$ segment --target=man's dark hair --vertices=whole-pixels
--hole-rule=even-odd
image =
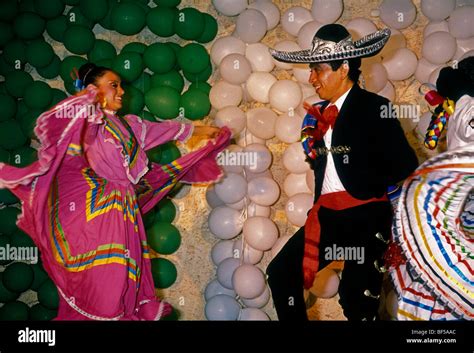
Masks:
[[[345,61],[347,61],[349,66],[349,70],[348,75],[349,78],[352,82],[357,83],[359,79],[361,72],[359,69],[361,65],[361,58],[350,58],[352,59],[340,60],[326,62],[327,64],[331,66],[332,71],[335,71],[339,69],[344,62]],[[313,68],[316,63],[312,63],[311,65],[310,63],[310,68]]]

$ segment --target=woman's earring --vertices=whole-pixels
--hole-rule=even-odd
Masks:
[[[104,110],[105,109],[107,105],[107,100],[105,96],[102,101],[101,106]]]

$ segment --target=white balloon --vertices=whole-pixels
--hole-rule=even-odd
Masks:
[[[228,173],[220,182],[215,184],[215,190],[217,195],[220,199],[226,203],[233,203],[237,202],[241,200],[245,197],[247,189],[247,181],[242,175],[234,173]]]
[[[235,203],[227,204],[227,206],[233,209],[239,210],[243,210],[245,207],[249,202],[248,198],[246,197],[243,198],[243,199]]]
[[[259,263],[263,257],[264,252],[253,248],[246,243],[244,248],[242,247],[243,239],[238,239],[233,242],[233,246],[234,256],[239,259],[242,259],[243,263],[247,264],[251,264],[253,265]]]
[[[250,96],[256,101],[262,103],[269,103],[269,92],[271,87],[277,80],[275,76],[270,73],[266,72],[253,72],[249,77],[247,81],[247,89]]]
[[[207,319],[213,321],[233,321],[237,320],[240,316],[241,308],[237,301],[233,297],[226,295],[220,294],[213,297],[206,303],[205,308],[205,314]]]
[[[247,126],[249,131],[254,135],[259,138],[264,139],[269,139],[275,136],[275,125],[277,117],[276,113],[270,109],[265,107],[261,107],[259,108],[254,108],[247,111]]]
[[[244,165],[246,172],[250,172],[255,174],[258,173],[262,173],[270,167],[272,163],[272,155],[268,148],[264,145],[260,144],[251,144],[246,146],[243,150],[248,157],[248,162]]]
[[[212,2],[217,11],[226,16],[235,16],[239,14],[244,11],[247,7],[247,0],[212,0]]]
[[[276,256],[291,238],[291,235],[283,235],[277,240],[271,250],[271,254],[273,260]]]
[[[251,201],[263,206],[270,206],[274,204],[279,199],[280,193],[280,189],[278,184],[272,179],[263,177],[251,179],[248,184],[248,195]]]
[[[303,25],[313,20],[312,16],[309,10],[303,7],[299,6],[295,6],[288,9],[282,14],[281,19],[281,25],[285,31],[293,36],[297,36],[299,31]]]
[[[474,36],[474,20],[473,22],[474,14],[474,6],[464,6],[455,9],[451,14],[448,20],[449,31],[451,35],[458,39],[466,39],[470,37]]]
[[[223,58],[230,54],[236,53],[244,55],[246,50],[245,43],[241,39],[231,36],[224,36],[226,37],[221,37],[217,39],[212,45],[210,54],[211,58],[215,65],[219,66]]]
[[[245,308],[241,310],[240,315],[238,319],[238,321],[269,321],[269,318],[267,314],[261,310],[256,308]]]
[[[280,80],[275,83],[271,86],[269,93],[270,103],[271,107],[283,113],[288,112],[292,109],[294,110],[300,103],[302,99],[302,93],[301,89],[298,84],[294,81],[290,80]]]
[[[432,63],[425,58],[421,58],[418,62],[417,68],[415,72],[415,78],[421,83],[427,83],[432,72],[436,70],[441,65],[436,65]]]
[[[211,257],[214,264],[218,266],[224,259],[228,258],[233,257],[233,248],[234,242],[231,240],[221,240],[216,243],[212,248],[211,253]]]
[[[387,71],[382,63],[375,63],[371,65],[364,68],[362,72],[365,82],[366,86],[366,90],[376,93],[385,87],[388,79],[388,75]]]
[[[250,299],[242,298],[242,301],[245,306],[249,308],[261,308],[265,306],[268,302],[270,298],[270,291],[267,285],[266,287],[262,294],[261,294],[257,297],[253,299]]]
[[[385,301],[385,306],[387,311],[391,318],[397,318],[398,306],[398,300],[397,295],[394,290],[390,290],[390,291],[387,295]]]
[[[222,286],[228,289],[233,289],[232,278],[234,272],[240,265],[240,260],[234,257],[230,257],[225,259],[221,261],[217,268],[217,279]]]
[[[456,0],[456,6],[459,7],[465,6],[468,5],[474,5],[474,0]]]
[[[469,57],[470,57],[474,56],[474,50],[471,50],[467,52],[462,55],[459,59],[459,61],[461,61],[466,58]]]
[[[249,299],[253,299],[257,297],[263,293],[266,287],[265,277],[261,270],[255,266],[250,264],[243,264],[235,270],[232,280],[234,289],[239,296],[243,298]]]
[[[255,43],[247,45],[245,56],[249,61],[253,72],[268,72],[272,71],[275,65],[273,58],[270,53],[268,46],[262,43]]]
[[[299,141],[301,134],[301,130],[303,119],[299,114],[295,113],[292,114],[286,113],[279,116],[276,121],[275,128],[275,134],[278,139],[283,142],[288,143],[293,143]]]
[[[265,16],[259,11],[255,9],[247,9],[238,16],[236,23],[236,30],[235,28],[236,35],[246,43],[256,43],[260,41],[265,35],[267,30],[267,22]]]
[[[278,43],[274,46],[274,49],[280,51],[297,51],[301,50],[301,49],[297,43],[293,41],[286,40]],[[276,67],[285,70],[291,70],[293,67],[291,63],[287,63],[281,62],[273,58]]]
[[[290,173],[285,178],[283,187],[285,194],[289,197],[299,193],[311,193],[311,191],[308,187],[306,181],[306,173],[298,174]]]
[[[285,206],[285,210],[288,221],[292,224],[296,226],[302,227],[306,222],[307,216],[308,211],[312,208],[314,199],[313,195],[309,193],[300,193],[296,194],[289,198]]]
[[[421,0],[421,9],[422,13],[432,21],[437,21],[446,19],[451,13],[455,8],[456,4],[456,0],[441,0],[443,1],[435,0]]]
[[[309,97],[311,97],[315,95],[315,92],[314,87],[308,84],[304,84],[300,83],[300,87],[302,91],[303,101],[304,101]],[[298,107],[302,106],[302,104],[296,108],[298,109]]]
[[[435,32],[426,37],[423,43],[422,52],[423,57],[429,61],[434,64],[443,64],[452,59],[456,51],[457,45],[455,38],[449,33],[440,31],[439,32]]]
[[[210,230],[212,234],[219,238],[224,240],[231,239],[235,237],[242,231],[243,223],[240,212],[226,206],[218,206],[211,211],[208,221]]]
[[[425,38],[431,34],[440,31],[449,32],[448,22],[443,20],[444,21],[439,21],[429,22],[425,27],[423,31],[423,37]]]
[[[243,236],[250,246],[258,250],[266,251],[272,248],[278,238],[278,229],[274,222],[267,218],[259,216],[250,217],[245,221],[243,231]]]
[[[361,17],[357,17],[350,20],[345,26],[350,33],[354,41],[358,40],[364,37],[377,31],[377,27],[371,20]]]
[[[226,173],[233,173],[240,174],[243,170],[243,164],[238,162],[241,162],[239,158],[242,154],[241,154],[243,147],[233,144],[227,147],[224,151],[219,154],[217,160],[219,165],[223,168]]]
[[[242,132],[246,125],[246,114],[239,107],[233,106],[228,106],[219,110],[215,116],[214,120],[214,124],[219,127],[227,126],[231,131],[233,137],[241,132]]]
[[[257,204],[251,201],[247,208],[247,211],[248,217],[260,216],[269,218],[271,214],[271,208],[267,206],[262,206]]]
[[[226,295],[231,297],[235,297],[236,295],[235,291],[231,289],[228,289],[224,287],[219,283],[217,279],[214,279],[210,282],[209,282],[205,289],[205,297],[206,301],[210,300],[213,297],[220,294]]]
[[[231,84],[223,80],[221,80],[212,86],[209,94],[209,98],[212,105],[214,107],[218,110],[228,106],[238,106],[242,100],[243,94],[242,88],[240,86]]]
[[[250,75],[252,71],[250,63],[243,54],[230,54],[223,58],[219,66],[219,71],[223,79],[229,83],[238,85],[243,83],[247,80]]]
[[[457,39],[457,50],[453,58],[453,59],[458,60],[466,53],[474,49],[474,36],[466,39]]]
[[[310,170],[306,171],[306,183],[312,194],[313,193],[315,192],[315,177],[314,172],[312,169],[308,169]]]
[[[301,49],[308,49],[312,48],[312,42],[315,34],[323,24],[315,20],[306,23],[299,29],[297,41]]]
[[[418,62],[418,60],[414,52],[407,48],[402,48],[395,50],[392,54],[385,58],[382,62],[386,69],[390,80],[403,80],[407,79],[415,73]]]
[[[225,204],[216,194],[214,184],[213,186],[212,184],[208,186],[206,192],[206,200],[209,205],[211,208],[215,208],[219,206],[221,206]]]
[[[396,29],[391,28],[391,34],[389,39],[379,55],[373,57],[365,58],[362,60],[362,64],[364,64],[364,61],[372,60],[378,58],[378,59],[383,58],[384,58],[391,52],[392,52],[397,49],[406,47],[406,39],[403,33],[400,31]]]
[[[391,82],[389,81],[388,80],[384,88],[378,92],[376,93],[384,97],[393,102],[396,98],[396,92],[395,88]]]
[[[280,20],[280,11],[277,5],[273,4],[271,1],[265,0],[257,0],[247,7],[258,10],[265,16],[267,23],[267,30],[271,30],[277,26]]]
[[[308,85],[308,81],[309,81],[311,71],[310,70],[306,64],[295,64],[293,67],[293,75],[297,81],[304,85],[305,86],[309,86],[312,92],[313,95],[314,89],[313,87]],[[303,96],[304,98],[304,92],[302,92]]]
[[[313,0],[312,5],[311,12],[314,19],[323,24],[327,24],[336,22],[342,14],[343,10],[343,0],[333,0],[329,1],[325,0]]]
[[[338,275],[333,269],[324,268],[316,274],[315,280],[312,287],[309,292],[313,293],[316,297],[323,298],[332,298],[337,294],[340,280]]]
[[[246,129],[245,129],[238,135],[237,140],[237,144],[240,146],[244,147],[250,144],[256,143],[259,144],[265,144],[265,140],[258,137],[252,134],[248,128]]]
[[[383,22],[388,26],[397,29],[402,29],[406,28],[411,25],[414,21],[416,17],[416,8],[411,0],[383,0],[379,8],[380,12],[380,17]]]
[[[446,67],[442,65],[437,68],[431,73],[429,77],[428,82],[434,85],[436,85],[436,82],[438,78],[440,72],[442,68]]]
[[[310,169],[309,165],[306,161],[306,156],[304,152],[303,148],[300,142],[295,142],[288,147],[283,154],[283,164],[286,169],[293,173],[299,174],[305,172]]]

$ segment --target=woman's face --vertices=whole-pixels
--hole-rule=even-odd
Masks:
[[[107,71],[105,74],[96,80],[96,85],[99,91],[98,94],[100,104],[106,103],[105,109],[109,109],[113,111],[118,111],[122,106],[122,98],[124,91],[121,85],[121,80],[118,75],[111,71]]]

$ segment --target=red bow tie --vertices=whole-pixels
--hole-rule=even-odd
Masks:
[[[331,128],[334,128],[335,122],[338,115],[338,110],[336,106],[335,105],[331,105],[324,110],[321,117],[322,117],[321,121],[326,125],[331,126]]]
[[[316,117],[317,121],[317,127],[313,133],[313,137],[317,140],[321,140],[329,128],[329,126],[334,129],[335,122],[338,115],[338,109],[334,104],[325,108],[322,114],[314,107],[307,112]]]

